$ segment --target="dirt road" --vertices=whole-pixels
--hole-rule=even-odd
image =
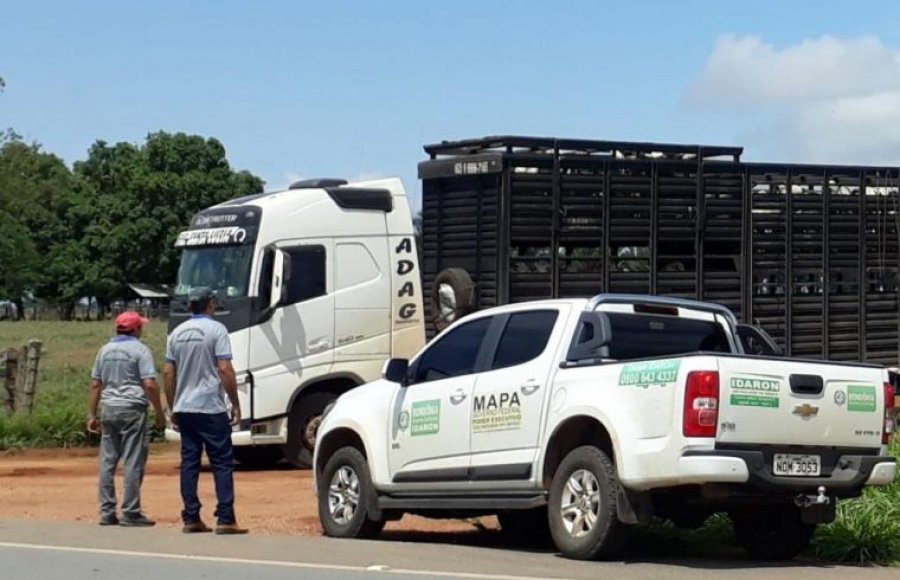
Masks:
[[[28,518],[48,520],[90,522],[97,520],[97,451],[93,449],[70,449],[66,450],[36,450],[13,454],[0,454],[0,518]],[[249,471],[238,468],[236,472],[236,510],[240,523],[260,534],[293,534],[312,536],[320,534],[315,497],[312,490],[311,472],[284,467],[267,471]],[[163,527],[180,528],[179,461],[177,445],[152,445],[142,496],[145,512]],[[411,531],[479,532],[472,522],[440,521],[407,516],[400,521],[389,523],[387,529]],[[215,502],[212,474],[205,470],[201,475],[200,490],[204,519],[211,523]],[[485,518],[480,521],[488,527],[496,526],[493,518]],[[116,487],[121,494],[121,473]]]

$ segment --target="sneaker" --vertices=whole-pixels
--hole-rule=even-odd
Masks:
[[[186,523],[183,525],[182,532],[187,534],[194,533],[204,533],[213,531],[206,524],[201,521],[195,521],[197,522]]]
[[[107,514],[101,516],[99,522],[99,526],[113,526],[119,524],[119,520],[115,514]]]
[[[137,516],[124,516],[119,523],[121,526],[128,527],[150,527],[155,526],[156,522],[148,518],[145,515],[141,514]]]
[[[239,527],[236,523],[231,523],[229,524],[218,524],[215,529],[215,534],[220,535],[237,535],[246,534],[250,531],[248,529]]]

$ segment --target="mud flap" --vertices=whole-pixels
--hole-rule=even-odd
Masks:
[[[373,490],[366,505],[368,519],[375,521],[379,521],[383,520],[383,513],[378,500],[378,494]]]
[[[622,524],[633,525],[649,522],[652,518],[653,513],[649,495],[626,490],[621,484],[617,484],[617,518]]]

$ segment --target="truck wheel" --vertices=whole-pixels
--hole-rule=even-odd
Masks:
[[[550,489],[548,510],[550,531],[555,544],[565,557],[582,560],[612,557],[620,551],[627,539],[628,528],[617,519],[617,478],[615,467],[604,452],[592,446],[582,446],[573,450],[565,457],[554,475]]]
[[[233,447],[233,452],[234,458],[242,465],[254,469],[263,469],[272,467],[276,464],[284,457],[281,449],[276,445],[249,445]]]
[[[791,560],[809,545],[817,525],[802,523],[800,510],[794,506],[766,506],[732,511],[729,515],[732,521],[735,534],[739,543],[752,558],[763,560]]]
[[[514,510],[497,513],[497,517],[503,536],[515,545],[532,546],[543,546],[551,543],[548,518],[548,512],[546,508],[523,510]]]
[[[430,308],[432,319],[436,329],[440,331],[472,311],[473,307],[474,284],[468,273],[463,268],[448,268],[439,272],[432,283]]]
[[[341,538],[371,538],[377,536],[385,525],[385,521],[369,519],[367,506],[375,500],[375,492],[371,482],[370,474],[365,457],[355,447],[343,447],[335,452],[328,460],[321,476],[318,480],[318,508],[320,521],[326,535]]]
[[[283,447],[283,454],[288,461],[295,466],[306,470],[312,466],[313,452],[318,428],[321,422],[322,415],[326,406],[335,400],[338,395],[330,392],[314,392],[306,395],[300,395],[300,399],[295,402],[288,416],[288,427],[287,442]]]

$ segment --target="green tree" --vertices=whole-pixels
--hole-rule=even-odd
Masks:
[[[216,139],[184,134],[151,133],[143,146],[124,143],[110,145],[103,141],[96,142],[90,149],[86,160],[75,164],[75,173],[87,186],[85,193],[69,211],[67,220],[83,247],[67,247],[66,254],[77,260],[84,259],[90,264],[84,271],[81,284],[73,284],[79,291],[88,290],[104,305],[123,294],[127,282],[170,283],[175,280],[179,256],[173,245],[177,233],[187,226],[192,215],[201,209],[236,197],[262,191],[264,181],[246,171],[234,172],[228,163],[224,146]]]
[[[56,156],[42,151],[39,144],[26,144],[10,130],[0,136],[0,229],[4,234],[0,249],[0,294],[17,301],[22,312],[21,297],[29,290],[39,294],[46,293],[53,283],[48,267],[55,247],[67,238],[68,230],[61,216],[75,189],[75,181],[69,168]]]

